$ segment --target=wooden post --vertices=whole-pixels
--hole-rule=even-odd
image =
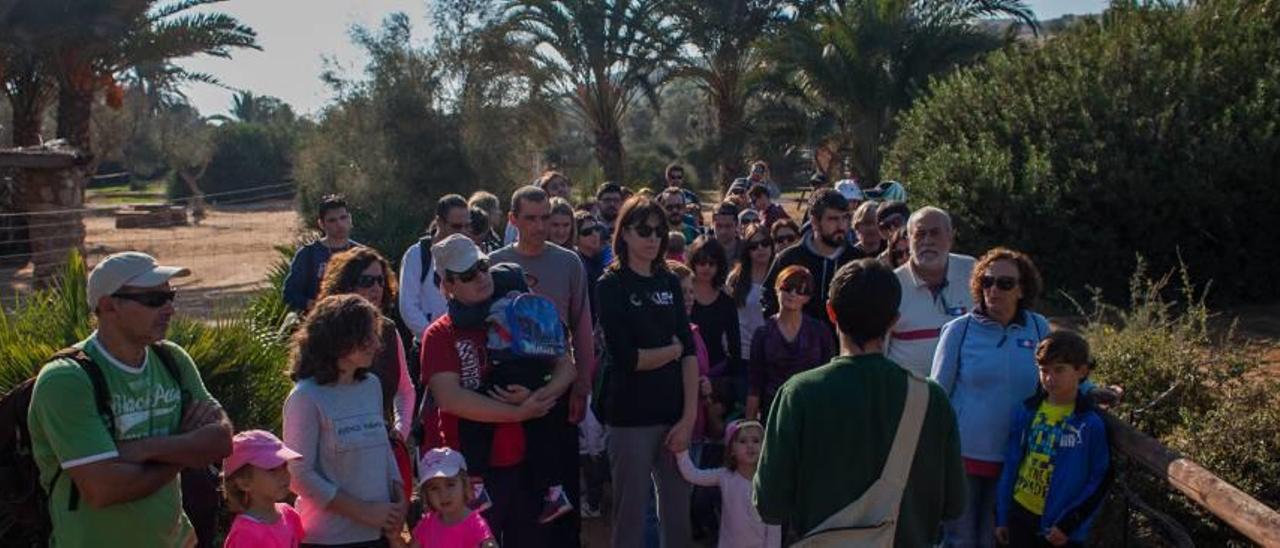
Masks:
[[[1124,454],[1165,481],[1198,505],[1212,513],[1243,535],[1265,547],[1280,547],[1280,514],[1215,475],[1198,464],[1169,449],[1157,441],[1108,413],[1103,413],[1113,450]]]

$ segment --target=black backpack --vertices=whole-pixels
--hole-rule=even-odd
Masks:
[[[62,476],[62,469],[58,468],[48,486],[40,484],[38,468],[33,459],[31,438],[27,422],[28,412],[36,379],[34,375],[0,398],[0,546],[46,546],[52,529],[48,507],[48,495]],[[71,359],[87,374],[93,387],[95,406],[113,438],[117,437],[114,412],[111,407],[111,396],[102,370],[82,349],[68,348],[54,354],[48,362],[63,359]],[[171,354],[160,342],[150,347],[159,356],[164,368],[179,385],[184,406],[191,395],[182,384],[180,374]],[[73,482],[67,510],[76,511],[81,500],[78,487]],[[184,486],[189,469],[183,472]],[[206,498],[193,493],[195,500]],[[188,504],[184,488],[184,508]]]

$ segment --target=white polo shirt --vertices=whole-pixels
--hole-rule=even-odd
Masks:
[[[976,259],[967,255],[949,254],[946,279],[942,288],[935,293],[923,280],[917,277],[908,262],[894,270],[902,286],[902,294],[899,310],[900,318],[890,333],[886,354],[888,358],[904,368],[926,378],[930,375],[934,354],[942,326],[948,322],[971,311],[973,304],[969,288],[969,283]]]

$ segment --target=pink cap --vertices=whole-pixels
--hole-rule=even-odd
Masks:
[[[262,430],[250,430],[236,433],[232,439],[233,445],[232,453],[223,462],[223,474],[228,476],[246,464],[251,464],[256,467],[264,469],[274,469],[288,461],[302,458],[301,454],[285,446],[281,440],[270,432]]]
[[[743,428],[750,427],[760,428],[763,433],[763,426],[759,421],[743,419],[739,419],[731,422],[726,426],[725,431],[724,443],[726,447],[731,445],[734,435]]]
[[[456,476],[467,469],[465,460],[461,453],[450,448],[445,447],[428,450],[422,457],[419,463],[419,485],[432,478]]]

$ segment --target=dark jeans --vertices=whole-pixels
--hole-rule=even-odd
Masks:
[[[1008,516],[1009,542],[1010,548],[1047,548],[1052,546],[1045,538],[1047,531],[1041,531],[1041,516],[1033,513],[1025,508],[1015,500],[1011,505]],[[1082,547],[1082,543],[1068,542],[1067,547]]]
[[[556,408],[564,407],[565,413],[557,420],[555,451],[556,458],[554,465],[559,478],[568,480],[563,482],[564,492],[571,503],[575,506],[575,510],[567,513],[546,526],[551,546],[558,548],[576,548],[581,546],[580,534],[581,530],[581,515],[577,507],[580,503],[581,485],[577,479],[580,473],[579,448],[579,439],[576,425],[569,423],[567,415],[568,403],[571,394],[568,390],[558,403]]]
[[[604,453],[596,455],[580,455],[580,466],[583,474],[586,487],[585,498],[592,507],[598,510],[602,505],[604,483],[607,481],[609,473],[607,457]]]
[[[536,523],[542,508],[543,492],[533,488],[527,465],[490,469],[485,479],[485,485],[492,502],[492,507],[483,514],[497,542],[504,548],[542,548],[550,546],[547,539],[547,529]]]
[[[576,429],[568,421],[568,407],[567,398],[562,398],[546,416],[521,422],[525,437],[525,462],[532,475],[532,485],[542,494],[549,486],[565,484],[563,473],[564,466],[559,461],[564,457],[557,442],[564,435],[563,431],[570,431],[575,439],[575,451],[570,455],[576,455]],[[458,419],[458,431],[461,451],[466,457],[471,475],[484,478],[488,469],[496,424]],[[522,386],[532,391],[542,387],[546,384],[550,369],[546,360],[511,360],[494,367],[486,383],[481,388],[481,392],[486,394],[495,386],[506,387],[512,385]],[[577,477],[575,465],[573,477]]]

